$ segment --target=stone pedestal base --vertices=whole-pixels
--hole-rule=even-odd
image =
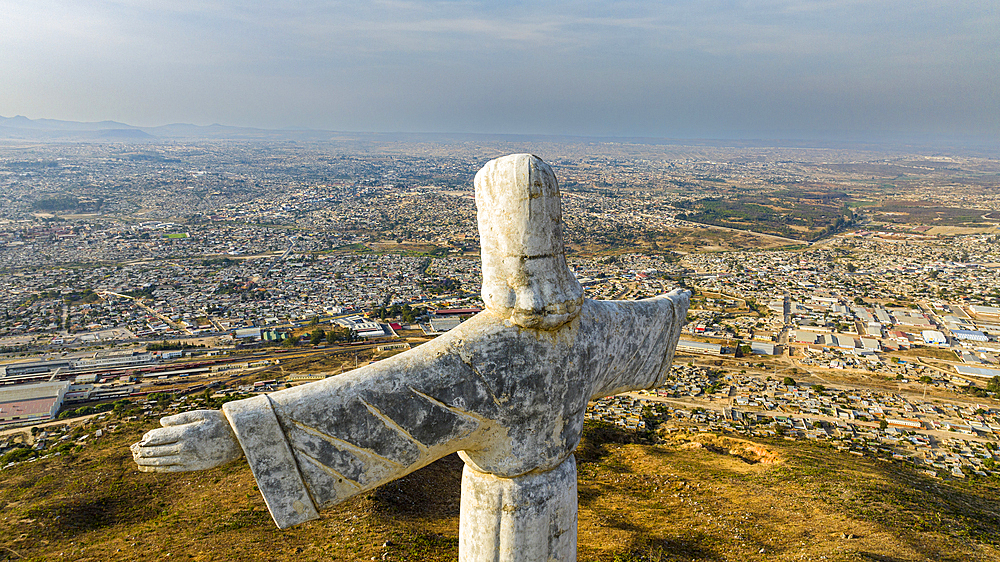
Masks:
[[[531,473],[513,478],[503,478],[477,471],[466,465],[463,474],[460,519],[459,562],[574,562],[576,558],[577,528],[577,475],[574,456],[570,456],[555,469],[541,473]]]

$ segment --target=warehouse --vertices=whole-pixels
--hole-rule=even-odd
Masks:
[[[62,404],[65,395],[70,386],[69,381],[57,381],[22,385],[0,389],[0,425],[19,424],[55,419]]]
[[[986,334],[977,330],[952,330],[952,335],[959,340],[985,342],[989,340]]]
[[[679,352],[696,353],[716,355],[722,355],[723,351],[723,346],[717,344],[680,339],[675,350]]]

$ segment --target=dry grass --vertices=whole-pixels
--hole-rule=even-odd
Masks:
[[[600,426],[590,426],[579,451],[579,560],[601,562],[724,560],[757,561],[826,560],[854,561],[997,560],[1000,529],[995,482],[949,482],[924,478],[905,466],[852,457],[812,443],[756,442],[699,434],[655,445],[637,443],[635,436]],[[137,473],[126,448],[152,423],[122,429],[76,454],[20,465],[0,473],[0,560],[232,560],[321,561],[340,560],[456,560],[461,462],[454,455],[380,489],[323,512],[324,518],[282,532],[273,525],[248,469],[242,461],[201,473],[162,475]],[[754,462],[767,457],[775,462]]]
[[[303,356],[283,357],[279,365],[262,370],[245,380],[249,381],[282,378],[292,374],[331,374],[349,371],[360,365],[368,364],[378,353],[372,348],[365,349],[351,348],[331,348],[324,351]]]
[[[888,354],[889,358],[895,356],[910,359],[914,359],[924,357],[929,357],[946,361],[958,361],[957,355],[951,350],[933,347],[920,346],[904,350],[901,350]]]

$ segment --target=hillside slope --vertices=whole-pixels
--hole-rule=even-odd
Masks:
[[[999,483],[937,480],[921,476],[906,466],[850,456],[813,443],[777,441],[753,444],[702,434],[682,436],[655,445],[636,443],[634,436],[601,426],[588,426],[587,436],[578,453],[580,478],[579,561],[751,560],[934,561],[1000,560]],[[115,431],[79,451],[0,470],[0,560],[189,560],[202,561],[457,560],[457,530],[461,461],[453,455],[385,487],[322,513],[325,518],[280,532],[273,524],[244,461],[206,472],[171,475],[138,473],[127,449],[152,423],[119,424]]]

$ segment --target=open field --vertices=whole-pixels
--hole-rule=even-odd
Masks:
[[[572,241],[567,244],[568,253],[583,257],[597,255],[604,255],[642,251],[654,253],[671,253],[715,252],[741,250],[762,250],[786,248],[794,244],[794,240],[737,229],[718,226],[706,225],[694,228],[682,227],[647,232],[640,238],[634,238],[626,244],[615,238],[595,236],[576,242]]]
[[[755,443],[705,434],[672,434],[655,445],[606,426],[589,425],[578,455],[580,481],[579,560],[597,562],[727,560],[771,561],[812,560],[852,561],[997,560],[1000,527],[998,483],[990,481],[951,482],[925,478],[906,466],[850,456],[815,443],[776,441]],[[172,475],[138,473],[126,447],[154,422],[120,425],[115,432],[79,451],[6,469],[0,479],[0,560],[298,560],[456,560],[461,461],[453,455],[398,481],[323,512],[324,518],[282,532],[273,525],[244,461],[204,472]]]
[[[927,230],[926,234],[930,235],[957,236],[979,234],[985,234],[996,233],[998,226],[994,224],[985,226],[977,227],[947,226],[934,226]]]
[[[882,222],[939,226],[980,227],[990,227],[997,221],[988,210],[963,208],[944,206],[922,201],[887,201],[878,207],[869,208],[874,220]]]

